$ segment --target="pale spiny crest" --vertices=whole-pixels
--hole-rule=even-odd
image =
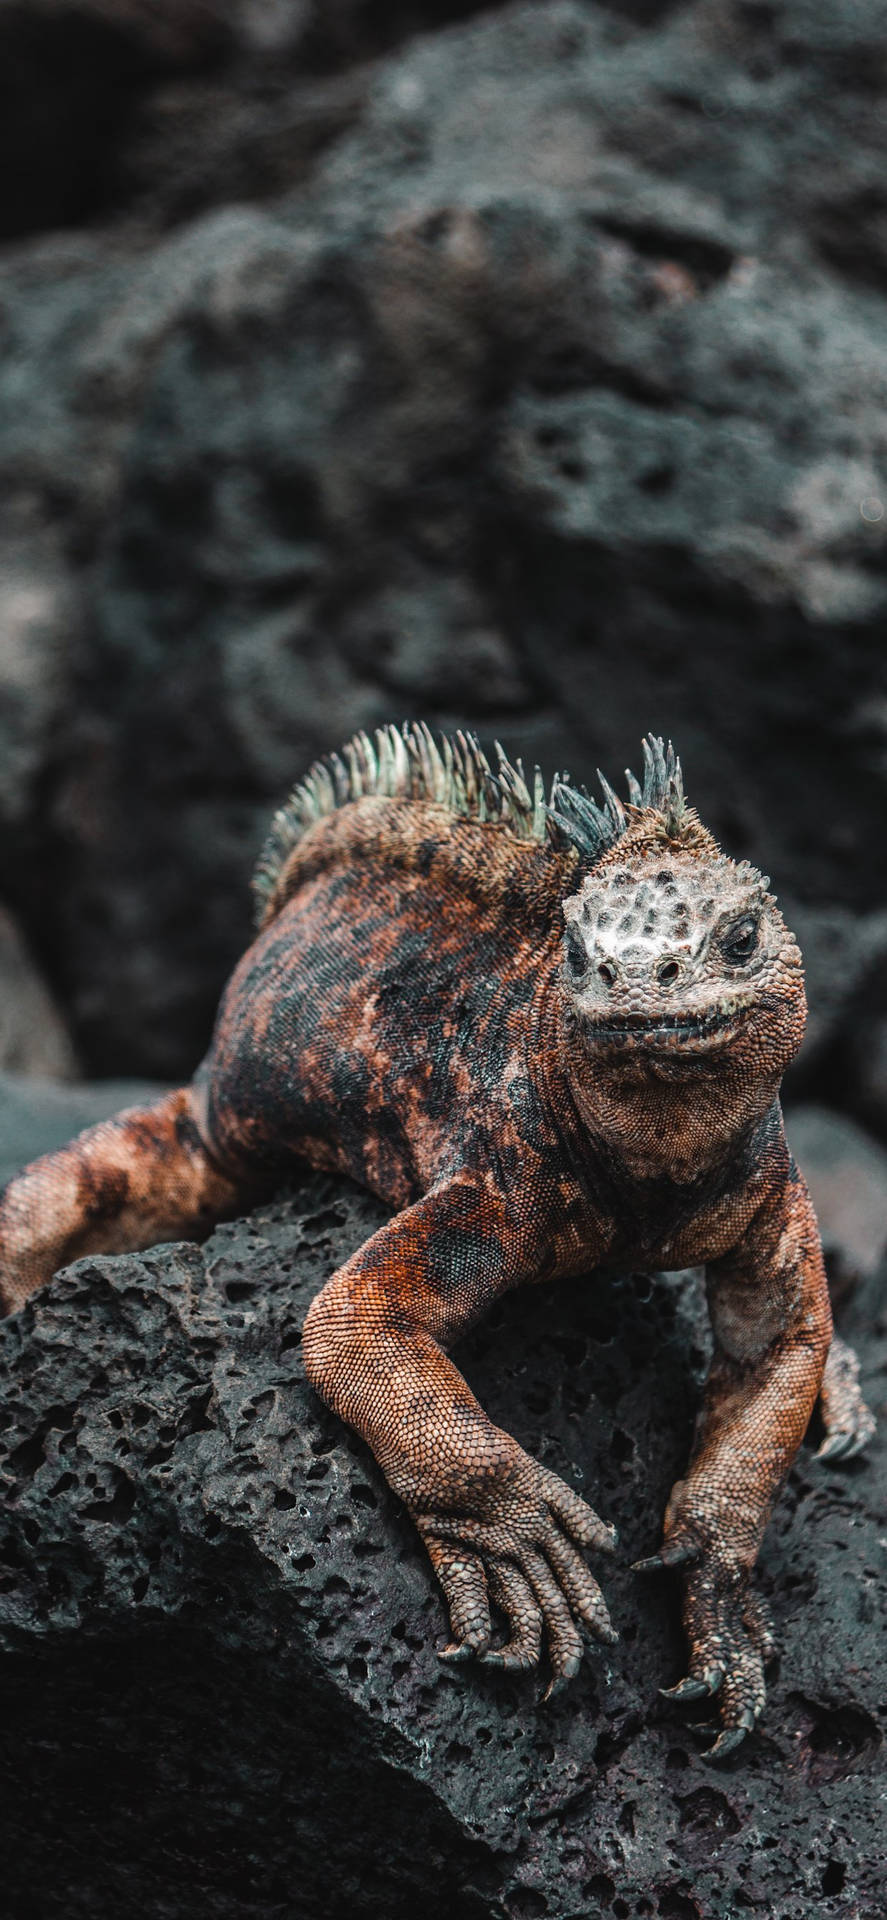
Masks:
[[[260,921],[267,916],[282,871],[291,853],[312,824],[350,802],[366,796],[432,801],[471,821],[507,826],[517,840],[550,843],[592,861],[627,832],[628,812],[602,774],[598,773],[605,803],[600,807],[583,787],[573,787],[567,775],[555,774],[548,797],[538,766],[528,783],[520,759],[512,764],[497,741],[495,773],[474,735],[461,732],[435,740],[426,723],[378,727],[372,738],[362,730],[342,749],[315,763],[274,818],[252,882]],[[644,783],[627,773],[630,808],[654,808],[662,814],[666,834],[678,835],[687,814],[680,765],[671,745],[652,735],[643,741]]]

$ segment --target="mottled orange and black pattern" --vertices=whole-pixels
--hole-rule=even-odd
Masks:
[[[669,1503],[659,1564],[684,1568],[690,1671],[677,1697],[718,1694],[724,1726],[714,1752],[731,1751],[763,1707],[768,1631],[750,1581],[767,1517],[821,1389],[832,1326],[816,1222],[785,1142],[778,1099],[779,1079],[801,1040],[805,1014],[801,960],[760,875],[726,860],[678,795],[664,805],[611,803],[606,843],[590,857],[561,833],[547,838],[414,792],[362,791],[277,829],[284,854],[268,879],[266,923],[226,989],[211,1050],[191,1088],[94,1130],[13,1180],[0,1204],[4,1302],[13,1309],[61,1263],[84,1251],[140,1246],[169,1234],[196,1234],[266,1190],[298,1158],[354,1176],[391,1204],[395,1216],[329,1282],[308,1313],[302,1346],[308,1375],[329,1404],[365,1438],[420,1530],[450,1609],[452,1657],[532,1667],[545,1647],[554,1687],[577,1669],[583,1624],[601,1641],[614,1637],[604,1599],[583,1552],[612,1550],[615,1534],[582,1499],[490,1422],[449,1357],[456,1340],[506,1289],[545,1277],[612,1268],[706,1264],[715,1352],[693,1456]],[[828,1453],[855,1450],[872,1430],[846,1349],[835,1347],[824,1399]],[[492,1608],[508,1625],[495,1645]]]

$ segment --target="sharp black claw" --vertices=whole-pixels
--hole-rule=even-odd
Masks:
[[[620,1637],[618,1633],[609,1622],[605,1625],[601,1623],[596,1623],[589,1628],[593,1635],[598,1642],[608,1646],[614,1646],[619,1643]]]
[[[656,1554],[634,1563],[631,1571],[643,1573],[654,1572],[676,1568],[692,1563],[700,1557],[701,1549],[693,1543],[683,1543],[672,1546],[667,1544]]]
[[[527,1671],[537,1663],[532,1658],[512,1654],[508,1648],[489,1649],[478,1656],[480,1663],[496,1668],[500,1671],[517,1672]]]
[[[671,1701],[688,1702],[710,1697],[711,1689],[704,1680],[691,1677],[687,1677],[672,1687],[658,1689],[663,1697]]]
[[[815,1458],[825,1462],[838,1461],[850,1456],[857,1448],[856,1436],[851,1433],[844,1433],[838,1432],[827,1437],[818,1450]]]
[[[701,1757],[707,1763],[718,1764],[734,1753],[745,1740],[747,1733],[753,1730],[755,1723],[755,1716],[747,1711],[742,1714],[737,1725],[722,1732],[711,1748],[704,1752]]]
[[[543,1696],[543,1702],[547,1701],[563,1690],[579,1671],[581,1663],[580,1656],[571,1656],[559,1673],[553,1675]]]

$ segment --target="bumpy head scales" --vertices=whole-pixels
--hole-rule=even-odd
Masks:
[[[461,732],[436,740],[424,722],[381,727],[371,736],[361,731],[341,750],[316,763],[275,816],[253,880],[259,923],[263,924],[278,910],[282,873],[294,848],[316,821],[365,796],[429,801],[475,823],[505,827],[517,840],[547,842],[560,851],[573,852],[582,864],[595,863],[644,819],[648,838],[686,842],[703,831],[684,797],[680,764],[670,744],[653,735],[643,741],[643,780],[627,773],[628,801],[623,803],[599,773],[603,805],[560,773],[554,776],[548,796],[539,768],[527,779],[520,759],[512,763],[497,742],[493,767],[474,735]]]
[[[589,1044],[610,1049],[642,1049],[688,1055],[722,1046],[750,1023],[780,1028],[793,1053],[803,1031],[804,1007],[800,954],[762,874],[747,863],[737,864],[722,855],[711,840],[706,848],[661,847],[626,836],[617,850],[584,879],[578,891],[565,901],[564,984]]]

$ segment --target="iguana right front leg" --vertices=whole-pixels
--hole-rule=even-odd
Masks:
[[[258,1183],[225,1172],[207,1146],[199,1091],[192,1087],[176,1090],[146,1107],[129,1109],[83,1132],[66,1146],[29,1164],[7,1184],[0,1197],[0,1311],[14,1312],[62,1266],[88,1253],[115,1253],[147,1247],[167,1239],[202,1239],[217,1221],[245,1209],[259,1195]]]
[[[334,1276],[313,1303],[304,1325],[303,1352],[308,1377],[332,1408],[367,1440],[386,1476],[417,1524],[446,1597],[453,1636],[445,1656],[456,1659],[472,1654],[506,1667],[536,1666],[545,1630],[554,1686],[576,1673],[581,1655],[580,1620],[603,1642],[615,1640],[604,1600],[577,1547],[613,1548],[615,1534],[572,1489],[529,1457],[514,1439],[490,1421],[443,1349],[496,1297],[524,1275],[516,1270],[518,1235],[509,1227],[504,1204],[479,1180],[464,1176],[431,1193],[387,1224]],[[508,1621],[509,1637],[504,1647],[492,1650],[491,1600]]]

